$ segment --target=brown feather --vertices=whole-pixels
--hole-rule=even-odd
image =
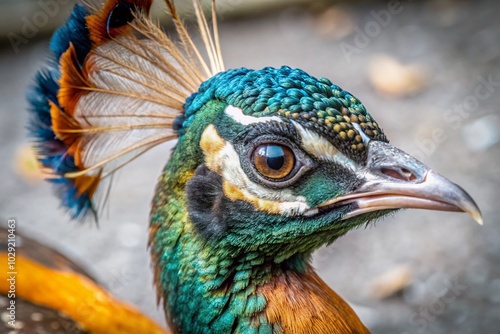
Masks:
[[[304,274],[289,271],[275,277],[258,289],[258,293],[264,295],[267,301],[265,313],[268,320],[279,332],[288,333],[341,334],[365,334],[369,332],[349,305],[339,296],[309,267]]]

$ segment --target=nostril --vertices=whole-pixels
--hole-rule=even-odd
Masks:
[[[415,174],[406,168],[402,167],[392,167],[390,168],[384,167],[380,169],[381,173],[390,177],[404,181],[412,181],[416,179],[417,178]]]

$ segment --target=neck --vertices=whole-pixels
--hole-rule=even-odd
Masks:
[[[187,215],[185,197],[169,195],[158,191],[153,207],[150,239],[151,250],[155,268],[155,279],[159,295],[162,299],[170,327],[180,333],[203,333],[209,328],[212,332],[229,333],[235,332],[294,333],[369,333],[351,308],[321,280],[308,263],[308,255],[297,255],[283,262],[278,263],[257,253],[239,253],[234,249],[219,247],[201,239]]]
[[[277,264],[256,254],[247,254],[242,257],[233,257],[221,250],[217,250],[197,240],[191,225],[187,220],[181,223],[174,222],[167,227],[153,228],[154,234],[152,245],[153,257],[156,263],[156,283],[165,308],[170,327],[180,333],[199,333],[207,331],[219,333],[369,333],[350,306],[323,282],[303,257]],[[167,249],[165,241],[170,245]]]
[[[256,333],[306,332],[321,333],[368,333],[350,307],[319,278],[308,263],[309,254],[294,255],[283,261],[255,251],[251,252],[235,248],[229,244],[206,239],[199,234],[189,219],[185,188],[187,180],[191,179],[197,166],[203,162],[199,160],[198,144],[199,138],[189,132],[181,137],[158,185],[152,207],[150,234],[150,247],[155,270],[155,280],[159,296],[163,302],[170,327],[180,333],[198,333],[207,332],[226,333]]]
[[[284,272],[280,275],[274,276],[267,282],[257,289],[257,293],[263,295],[266,300],[265,314],[268,323],[273,324],[273,331],[287,333],[369,333],[352,309],[345,301],[332,290],[325,283],[309,265],[304,273],[289,271]]]

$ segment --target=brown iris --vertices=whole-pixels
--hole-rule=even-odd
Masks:
[[[258,172],[264,176],[273,179],[281,179],[289,175],[293,168],[295,163],[295,156],[291,149],[283,145],[275,144],[264,144],[257,147],[253,154],[253,163]]]

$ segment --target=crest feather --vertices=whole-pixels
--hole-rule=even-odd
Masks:
[[[209,65],[195,45],[177,12],[173,1],[166,0],[166,4],[173,19],[181,45],[177,46],[148,16],[152,0],[109,0],[98,10],[92,10],[82,5],[76,5],[70,17],[64,26],[58,29],[51,40],[53,63],[38,74],[35,86],[29,96],[32,117],[29,129],[34,140],[42,167],[49,172],[49,181],[56,184],[64,205],[70,210],[73,217],[85,217],[89,212],[97,216],[99,198],[105,199],[113,173],[156,145],[178,137],[173,125],[184,112],[183,108],[187,98],[197,91],[201,83],[224,69],[220,49],[216,22],[211,31],[199,0],[195,0],[193,4],[202,38],[205,44]],[[215,21],[215,5],[212,0],[212,14]]]

